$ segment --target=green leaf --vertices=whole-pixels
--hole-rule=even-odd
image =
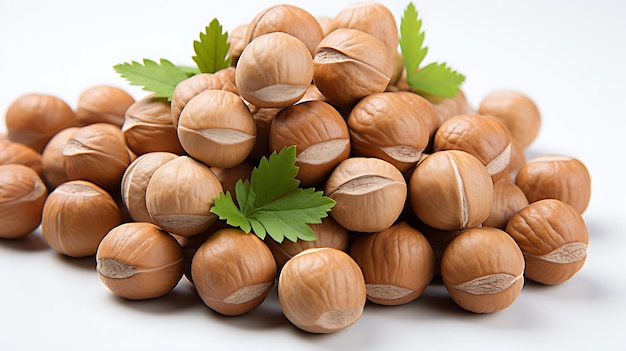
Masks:
[[[413,75],[406,80],[416,91],[439,96],[451,98],[457,95],[458,91],[458,87],[462,84],[465,79],[463,75],[453,70],[444,63],[438,64],[432,63],[419,70]]]
[[[143,64],[135,61],[119,64],[113,67],[116,71],[132,85],[143,86],[143,90],[149,91],[154,93],[156,97],[162,98],[166,98],[171,102],[172,95],[177,84],[188,77],[187,73],[166,59],[160,59],[160,63],[147,59],[143,59]]]
[[[312,188],[305,189],[299,188],[299,181],[295,179],[298,169],[295,165],[296,159],[295,146],[291,146],[271,154],[269,159],[263,157],[258,166],[252,172],[250,181],[237,181],[235,188],[236,197],[239,208],[235,205],[230,194],[220,194],[211,210],[230,225],[238,227],[247,232],[252,231],[263,240],[268,235],[277,242],[281,242],[286,238],[292,241],[300,240],[315,240],[315,235],[309,224],[321,223],[321,219],[328,216],[328,213],[335,204],[335,201]]]
[[[214,73],[221,69],[229,67],[231,63],[231,59],[228,56],[228,52],[230,45],[228,41],[228,32],[223,32],[222,27],[217,19],[213,19],[205,29],[205,33],[200,33],[200,41],[194,41],[194,51],[196,55],[192,57],[201,72],[206,73]]]
[[[187,74],[188,77],[191,77],[197,74],[202,73],[199,69],[200,68],[189,66],[183,66],[179,65],[178,68],[186,74]]]
[[[450,98],[456,96],[459,90],[460,85],[464,82],[465,76],[453,70],[444,63],[433,63],[421,68],[420,67],[429,49],[424,46],[424,41],[425,33],[421,30],[422,20],[418,18],[418,13],[413,3],[409,3],[401,20],[400,29],[400,45],[407,74],[407,82],[414,91],[430,99],[433,96],[446,97]]]

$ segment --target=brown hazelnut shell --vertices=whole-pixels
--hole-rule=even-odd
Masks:
[[[45,185],[39,176],[32,168],[18,164],[8,164],[6,165],[0,165],[0,238],[7,239],[18,239],[26,236],[35,230],[41,224],[41,218],[44,202],[48,193]]]
[[[42,155],[33,149],[23,144],[6,140],[7,141],[0,141],[0,164],[21,164],[31,168],[41,176],[43,172],[42,167]]]
[[[393,55],[397,51],[399,38],[398,27],[394,15],[385,5],[374,2],[362,2],[343,8],[333,19],[334,28],[348,28],[360,30],[369,34],[375,37],[383,42],[387,48],[388,52]]]
[[[43,174],[42,178],[49,188],[52,189],[60,184],[70,180],[67,174],[65,164],[65,158],[63,155],[63,150],[67,144],[70,137],[81,127],[69,127],[59,132],[52,137],[42,152],[42,170]]]
[[[512,216],[527,206],[529,203],[523,191],[514,183],[507,179],[501,179],[493,183],[493,201],[491,210],[489,215],[483,223],[483,226],[494,227],[503,230],[505,230],[507,223]]]
[[[77,102],[76,113],[77,126],[83,126],[95,123],[108,123],[120,127],[123,125],[126,111],[135,101],[133,97],[123,89],[117,87],[105,85],[97,85],[85,89],[80,95]]]

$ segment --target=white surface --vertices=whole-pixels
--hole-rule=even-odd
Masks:
[[[46,349],[93,350],[129,349],[170,350],[184,348],[204,349],[297,350],[339,349],[380,350],[404,349],[557,350],[626,350],[622,321],[626,310],[625,248],[626,244],[622,220],[626,214],[623,180],[626,128],[623,97],[626,74],[626,46],[625,3],[620,1],[422,1],[414,1],[423,20],[429,52],[425,62],[444,61],[468,76],[463,88],[474,106],[491,90],[506,88],[517,89],[531,96],[541,108],[544,121],[542,132],[529,151],[530,156],[546,153],[562,153],[579,158],[589,167],[593,180],[592,202],[584,217],[591,233],[587,265],[571,280],[553,288],[528,282],[516,302],[506,310],[485,316],[463,312],[448,298],[441,285],[432,285],[419,299],[410,304],[393,308],[367,304],[363,317],[353,327],[331,335],[308,335],[291,326],[280,312],[275,292],[255,312],[231,319],[217,315],[203,305],[185,280],[167,297],[134,303],[115,297],[99,282],[92,259],[68,259],[49,249],[38,232],[18,241],[0,240],[0,350],[35,350]],[[278,2],[210,1],[27,1],[0,1],[0,112],[21,94],[35,91],[58,95],[74,106],[79,93],[91,85],[106,83],[126,87],[136,98],[146,93],[125,83],[111,68],[114,64],[130,60],[167,58],[179,64],[191,64],[192,42],[214,16],[228,29],[250,20],[259,10]],[[352,1],[292,1],[316,15],[333,15]],[[399,18],[408,1],[385,2]]]

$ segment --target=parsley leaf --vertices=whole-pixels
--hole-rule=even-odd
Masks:
[[[179,82],[189,77],[188,72],[165,59],[160,59],[160,63],[147,59],[143,59],[143,64],[135,61],[119,64],[113,67],[116,71],[132,85],[143,86],[143,90],[149,91],[155,93],[156,97],[161,98],[167,98],[170,102],[176,86]]]
[[[217,19],[213,19],[206,28],[204,33],[200,33],[200,41],[194,41],[194,50],[196,55],[192,57],[195,62],[202,73],[214,73],[221,69],[229,67],[231,63],[231,59],[227,57],[230,44],[228,41],[228,32],[222,32],[222,26]]]
[[[250,180],[240,180],[236,183],[235,194],[239,208],[234,202],[230,192],[222,193],[215,200],[211,212],[217,215],[229,225],[239,227],[246,232],[253,232],[260,238],[264,240],[268,234],[276,242],[281,242],[286,238],[292,241],[300,240],[315,240],[315,234],[307,224],[320,223],[322,218],[326,217],[335,203],[331,198],[324,196],[322,191],[317,191],[313,188],[303,189],[299,187],[299,181],[295,178],[299,168],[295,166],[296,156],[295,146],[291,146],[282,149],[279,153],[273,152],[268,159],[263,156],[258,167],[253,170]]]
[[[424,67],[419,68],[429,49],[423,45],[425,33],[421,30],[422,20],[418,18],[418,13],[413,3],[409,3],[401,20],[400,31],[400,45],[407,73],[407,81],[414,91],[428,97],[432,95],[452,98],[458,93],[460,85],[464,82],[465,76],[453,70],[444,63],[432,63]]]

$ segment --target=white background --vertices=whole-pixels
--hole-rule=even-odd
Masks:
[[[626,247],[624,189],[626,117],[624,97],[626,76],[626,3],[617,0],[587,1],[466,1],[416,0],[430,50],[424,62],[445,61],[468,77],[463,88],[474,107],[489,92],[499,89],[516,89],[532,97],[542,111],[543,125],[540,135],[528,151],[529,157],[547,153],[561,153],[581,159],[589,168],[594,182],[591,204],[584,216],[589,228],[590,240],[587,265],[569,282],[550,287],[527,282],[517,301],[505,311],[482,316],[462,311],[448,297],[441,285],[431,285],[419,299],[405,306],[385,307],[367,304],[363,317],[351,328],[329,335],[311,335],[296,330],[281,314],[275,292],[255,311],[240,317],[222,317],[205,307],[185,280],[168,296],[150,301],[132,302],[115,297],[101,284],[95,272],[93,259],[72,259],[61,256],[49,248],[38,233],[17,241],[0,240],[0,350],[66,349],[73,350],[147,349],[152,350],[196,349],[303,350],[337,349],[374,350],[420,349],[541,350],[626,350],[623,321],[626,310]],[[217,17],[228,30],[248,21],[258,12],[277,2],[211,1],[22,1],[0,1],[0,111],[4,112],[14,99],[28,92],[54,93],[74,106],[80,91],[95,84],[111,84],[126,88],[137,98],[146,94],[138,88],[128,86],[111,68],[114,64],[131,60],[167,58],[178,64],[192,64],[192,43],[212,18]],[[331,1],[291,1],[316,15],[332,16],[352,1],[335,0]],[[398,20],[408,1],[385,1]]]

